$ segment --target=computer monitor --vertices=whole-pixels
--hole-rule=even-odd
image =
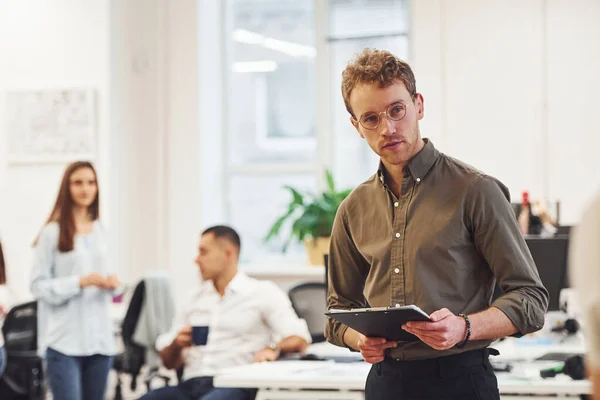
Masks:
[[[544,238],[540,237],[529,236],[525,238],[526,242],[538,271],[542,283],[549,293],[549,311],[557,311],[560,309],[559,305],[560,293],[562,289],[569,287],[568,276],[568,258],[569,236],[565,235],[555,235],[557,236]],[[492,300],[497,299],[503,293],[497,284],[496,286]]]
[[[525,239],[537,268],[541,280],[543,284],[549,292],[549,311],[555,311],[559,310],[559,300],[561,289],[569,287],[568,280],[567,266],[568,262],[569,235],[561,235],[548,238],[528,237]]]

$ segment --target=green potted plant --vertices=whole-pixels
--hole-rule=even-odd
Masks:
[[[335,184],[331,171],[327,170],[326,174],[327,186],[325,191],[316,195],[311,193],[302,191],[288,185],[283,188],[289,190],[292,198],[285,213],[276,220],[270,229],[265,239],[267,241],[279,235],[283,225],[291,222],[290,236],[286,240],[282,250],[285,252],[290,243],[294,239],[304,243],[307,250],[309,264],[314,265],[323,265],[323,255],[328,252],[331,233],[335,216],[341,202],[348,196],[352,189],[336,190]]]

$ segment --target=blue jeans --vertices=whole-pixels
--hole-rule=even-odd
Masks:
[[[0,378],[3,374],[6,366],[6,354],[4,346],[1,346],[0,349]],[[0,333],[1,335],[1,331]]]
[[[112,366],[113,357],[103,355],[81,356],[68,356],[52,349],[48,348],[46,353],[48,382],[54,399],[67,400],[104,400],[109,371]]]
[[[149,392],[138,400],[254,400],[256,389],[226,388],[214,388],[212,377],[200,377],[191,379],[181,382],[179,385],[160,388]]]

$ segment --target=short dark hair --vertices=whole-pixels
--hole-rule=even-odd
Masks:
[[[222,225],[218,225],[207,228],[201,233],[203,235],[212,233],[216,238],[220,238],[228,240],[231,243],[238,249],[238,253],[241,249],[241,242],[240,237],[236,231],[232,228],[228,226]]]

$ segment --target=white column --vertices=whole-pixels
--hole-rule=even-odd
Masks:
[[[111,12],[111,67],[111,101],[113,116],[111,134],[111,181],[113,188],[111,199],[111,234],[117,262],[124,279],[134,284],[149,269],[171,269],[177,278],[179,269],[194,272],[192,261],[195,250],[195,242],[200,225],[200,149],[197,120],[198,100],[198,72],[197,63],[198,45],[196,0],[184,0],[173,2],[165,0],[113,0]]]
[[[167,58],[168,81],[167,88],[168,109],[167,129],[168,133],[167,154],[167,226],[169,250],[167,261],[176,286],[176,293],[185,293],[198,277],[197,268],[192,261],[196,254],[198,237],[203,224],[201,216],[201,159],[200,133],[198,123],[200,85],[198,59],[199,45],[197,0],[179,0],[175,2],[169,1],[167,28],[168,35]]]

